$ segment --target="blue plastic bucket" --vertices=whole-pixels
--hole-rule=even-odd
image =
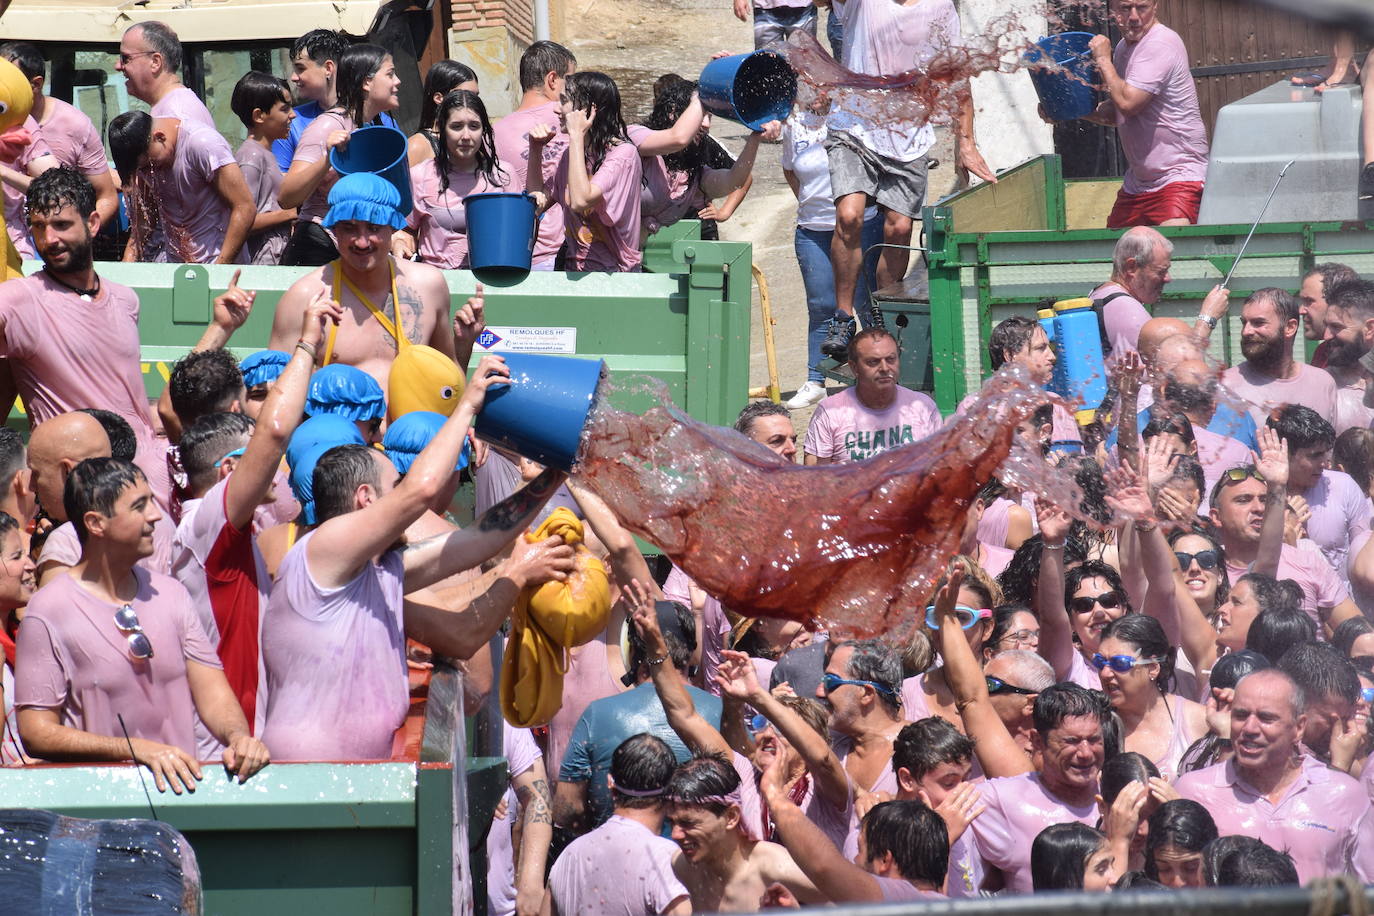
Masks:
[[[488,389],[482,410],[476,416],[475,431],[484,439],[544,465],[570,471],[575,463],[585,422],[594,403],[605,366],[603,361],[560,356],[502,352],[513,380],[510,385],[495,385]]]
[[[1087,54],[1089,41],[1095,36],[1086,32],[1066,32],[1041,39],[1023,54],[1023,62],[1031,68],[1030,77],[1047,117],[1056,121],[1068,121],[1084,117],[1092,113],[1096,107],[1095,87],[1099,84],[1099,75],[1095,65]],[[1061,69],[1044,69],[1050,63],[1057,64]]]
[[[346,146],[330,151],[330,165],[341,175],[363,172],[375,173],[395,186],[400,194],[401,203],[398,209],[402,216],[409,216],[413,206],[408,155],[408,141],[406,135],[398,129],[384,125],[368,125],[353,131]]]
[[[782,56],[772,51],[761,50],[750,53],[725,57],[709,62],[699,75],[698,92],[701,103],[707,111],[734,120],[756,131],[769,121],[786,119],[790,113],[797,89],[797,76]]]
[[[466,218],[470,271],[504,270],[529,271],[536,234],[536,201],[529,193],[495,192],[469,195],[463,199]]]

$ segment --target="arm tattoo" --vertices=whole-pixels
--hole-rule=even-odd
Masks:
[[[527,819],[529,823],[552,824],[553,820],[550,805],[550,793],[546,779],[535,779],[532,785],[517,789],[517,795],[522,805],[526,806]]]
[[[421,326],[424,312],[423,302],[419,294],[408,284],[398,278],[396,287],[398,300],[396,310],[404,326],[404,332],[408,340],[413,344],[419,344],[423,343]]]
[[[560,473],[554,469],[547,469],[531,482],[488,510],[479,520],[478,525],[480,531],[508,531],[524,525],[556,488]]]

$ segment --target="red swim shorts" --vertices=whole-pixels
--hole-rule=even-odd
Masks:
[[[1166,220],[1184,218],[1191,223],[1197,222],[1203,185],[1202,181],[1180,181],[1170,183],[1157,190],[1133,195],[1120,191],[1107,222],[1108,228],[1115,229],[1137,226],[1158,226]]]

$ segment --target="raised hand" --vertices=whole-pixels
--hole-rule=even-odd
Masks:
[[[314,348],[318,348],[324,338],[326,326],[331,323],[337,326],[343,315],[342,306],[332,298],[327,288],[321,288],[308,305],[303,316],[300,341]]]
[[[250,314],[257,292],[244,290],[237,285],[241,275],[241,269],[236,269],[226,291],[213,301],[213,322],[229,336],[246,322]]]
[[[555,133],[554,129],[547,124],[540,123],[533,126],[528,133],[528,141],[531,147],[536,148],[541,148],[547,144],[553,137]]]
[[[1126,784],[1120,791],[1106,815],[1103,828],[1109,840],[1128,844],[1137,833],[1144,806],[1150,795],[1151,787],[1142,782],[1133,781]]]
[[[724,694],[734,699],[747,702],[766,695],[758,681],[755,669],[751,658],[743,653],[725,649],[722,653],[722,661],[717,670],[716,681]]]
[[[1295,495],[1287,497],[1285,513],[1285,542],[1291,546],[1296,546],[1298,541],[1307,536],[1306,525],[1312,515],[1311,509],[1305,499],[1300,496]]]
[[[474,294],[466,300],[462,307],[455,312],[452,324],[455,342],[460,345],[466,343],[469,351],[477,338],[485,328],[484,305],[484,286],[478,282]]]
[[[596,118],[596,106],[592,104],[587,112],[580,109],[575,109],[567,114],[565,118],[565,126],[570,137],[581,137],[585,135]]]
[[[955,564],[951,566],[944,585],[937,594],[934,603],[934,615],[937,626],[943,622],[945,618],[954,615],[960,586],[964,577],[964,569],[962,565]]]
[[[1150,490],[1156,492],[1171,478],[1178,463],[1179,456],[1171,450],[1169,436],[1155,436],[1147,445],[1145,452],[1146,465],[1145,466],[1147,481]]]
[[[650,656],[654,658],[666,657],[668,653],[666,644],[658,622],[656,604],[650,590],[636,579],[631,579],[628,585],[623,588],[621,598],[626,604],[628,614]]]
[[[483,357],[462,395],[459,408],[466,404],[474,415],[481,409],[488,387],[499,384],[510,384],[510,371],[503,358],[497,355],[490,354]]]
[[[1286,487],[1289,477],[1289,456],[1287,440],[1281,438],[1274,429],[1266,426],[1257,430],[1257,440],[1259,447],[1259,456],[1255,466],[1271,489]]]
[[[1113,368],[1112,375],[1116,386],[1122,394],[1122,403],[1135,404],[1135,397],[1126,397],[1127,393],[1138,393],[1144,373],[1144,367],[1138,352],[1132,350],[1127,352]]]
[[[1056,545],[1063,543],[1066,539],[1071,526],[1071,519],[1063,509],[1048,501],[1036,497],[1035,504],[1038,523],[1043,543]]]
[[[1140,521],[1152,521],[1154,517],[1154,509],[1145,486],[1137,473],[1128,464],[1123,464],[1106,472],[1104,477],[1108,490],[1104,497],[1105,502],[1116,514]]]
[[[986,810],[986,806],[978,789],[973,783],[962,782],[947,794],[939,806],[931,804],[930,798],[924,790],[919,790],[920,799],[945,821],[951,845],[957,841],[963,834],[971,822]]]

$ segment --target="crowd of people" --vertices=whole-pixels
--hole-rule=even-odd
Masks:
[[[494,689],[491,644],[538,587],[579,574],[587,551],[604,560],[616,597],[604,626],[567,653],[561,700],[544,725],[502,730],[510,787],[486,833],[490,914],[679,914],[846,901],[923,900],[1049,890],[1284,885],[1345,873],[1374,881],[1374,622],[1374,389],[1374,284],[1344,264],[1317,264],[1288,289],[1260,289],[1239,305],[1243,362],[1223,370],[1206,356],[1210,334],[1234,309],[1228,289],[1213,289],[1193,323],[1149,314],[1170,279],[1170,242],[1146,225],[1125,230],[1095,298],[1112,392],[1089,425],[1050,402],[1015,428],[1016,447],[1044,457],[1083,494],[1075,506],[989,479],[959,519],[958,553],[927,603],[890,633],[866,638],[733,613],[668,562],[655,572],[618,514],[579,480],[482,441],[470,429],[488,391],[513,383],[500,356],[485,356],[465,380],[487,314],[481,289],[454,311],[442,271],[465,263],[464,194],[526,187],[545,209],[533,255],[537,269],[635,269],[646,233],[691,214],[724,218],[738,205],[766,130],[754,133],[735,160],[716,158],[692,84],[665,77],[647,123],[626,127],[615,83],[552,42],[536,42],[520,60],[521,106],[492,125],[471,69],[446,61],[426,79],[421,130],[409,139],[415,210],[401,214],[398,188],[374,174],[335,175],[326,156],[362,125],[389,123],[400,85],[386,50],[316,30],[296,43],[291,83],[248,72],[232,98],[249,137],[235,154],[178,74],[181,48],[165,25],[145,21],[123,35],[118,68],[151,111],[120,114],[109,127],[118,183],[76,111],[42,95],[43,61],[29,45],[0,47],[33,80],[36,147],[23,180],[4,172],[11,238],[31,246],[43,269],[0,285],[0,396],[24,400],[32,436],[0,427],[0,602],[4,713],[0,763],[130,761],[149,770],[158,791],[193,792],[211,764],[245,782],[274,761],[386,760],[401,752],[413,676],[439,658],[461,666],[471,710]],[[781,125],[786,173],[798,194],[797,252],[806,278],[813,350],[837,352],[854,370],[854,387],[820,399],[801,440],[787,406],[751,402],[734,425],[766,464],[855,462],[920,441],[944,423],[930,396],[901,387],[898,341],[879,324],[852,326],[860,238],[908,239],[923,196],[926,134],[837,128],[810,110]],[[92,239],[115,214],[118,189],[130,204],[129,258],[313,265],[277,302],[269,346],[240,361],[227,348],[255,305],[236,273],[194,350],[176,363],[161,401],[149,405],[141,376],[137,295],[99,273]],[[1118,125],[1149,109],[1127,71],[1136,46],[1155,35],[1152,67],[1177,50],[1145,1],[1115,0],[1128,52],[1108,78]],[[1058,357],[1036,319],[1016,315],[993,328],[989,364],[1046,386]],[[1186,205],[1195,179],[1151,164],[1119,204],[1124,213]],[[895,32],[929,50],[932,32],[902,32],[907,7],[849,0],[841,24],[863,38]],[[810,3],[755,8],[756,35],[817,27]],[[890,68],[898,47],[854,41],[843,57],[850,69]],[[461,528],[448,515],[460,484],[475,481],[477,521]],[[553,511],[572,513],[580,535],[525,536]],[[985,171],[969,131],[958,144],[963,165]],[[1314,357],[1294,360],[1300,330]]]

